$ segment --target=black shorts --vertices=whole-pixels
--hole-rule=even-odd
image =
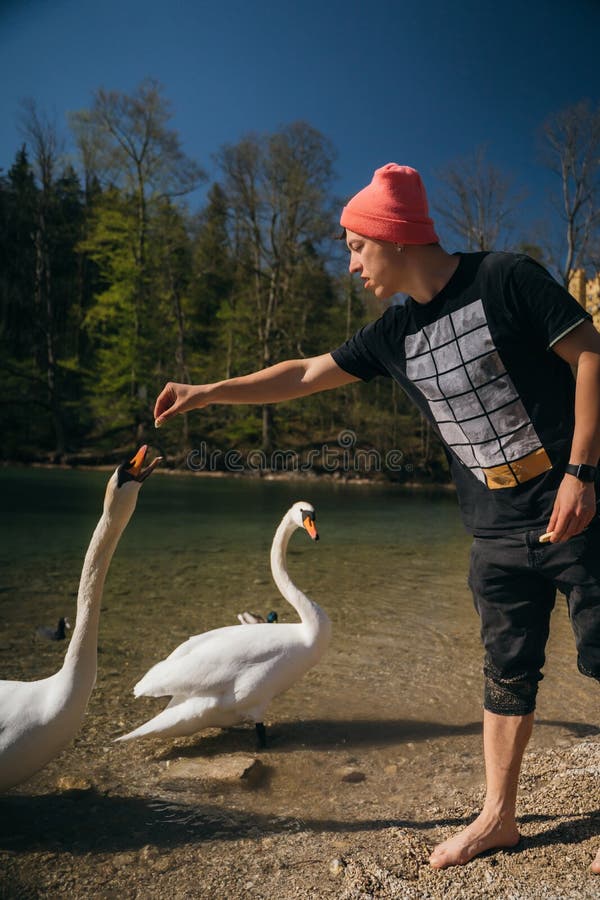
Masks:
[[[583,674],[600,680],[600,519],[596,518],[583,532],[564,543],[554,544],[539,544],[543,529],[488,538],[475,538],[471,552],[469,582],[481,623],[481,633],[485,651],[484,671],[487,677],[503,684],[536,683],[541,680],[550,620],[557,589],[565,594],[577,649],[578,668]],[[534,690],[531,707],[536,707]]]

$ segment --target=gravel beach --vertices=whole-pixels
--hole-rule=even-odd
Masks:
[[[151,796],[114,783],[109,790],[102,784],[102,769],[97,766],[93,778],[57,775],[55,765],[35,779],[35,794],[25,785],[0,800],[0,898],[131,898],[165,900],[189,898],[279,898],[337,898],[343,900],[370,898],[461,898],[511,898],[517,900],[598,898],[600,879],[588,870],[600,839],[600,736],[594,735],[562,748],[529,753],[525,757],[518,812],[523,840],[515,850],[491,852],[463,867],[434,872],[426,861],[432,846],[471,820],[482,799],[482,790],[452,791],[452,805],[442,806],[424,791],[409,820],[380,820],[374,811],[360,813],[369,789],[368,759],[363,755],[360,765],[335,769],[332,791],[357,809],[354,821],[252,814],[239,808],[236,797],[264,792],[270,770],[278,765],[278,751],[257,755],[241,751],[249,732],[238,728],[230,741],[232,752],[203,773],[189,768],[199,744],[180,742],[167,759],[155,748],[147,759],[147,775],[155,779]],[[385,776],[402,778],[389,770]]]

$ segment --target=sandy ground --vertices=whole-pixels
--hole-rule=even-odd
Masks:
[[[322,815],[309,819],[250,812],[234,801],[241,791],[260,795],[269,769],[278,765],[278,750],[259,755],[258,777],[226,787],[225,783],[196,785],[196,800],[188,785],[164,781],[165,762],[156,751],[150,752],[147,776],[153,783],[152,792],[102,779],[102,768],[95,768],[95,781],[75,776],[56,776],[56,767],[36,777],[34,794],[25,785],[0,800],[0,898],[70,897],[75,898],[240,898],[340,898],[508,898],[526,900],[537,898],[599,898],[600,878],[587,870],[600,841],[600,736],[595,735],[563,748],[529,753],[525,758],[518,811],[523,840],[515,850],[490,852],[464,867],[434,872],[426,861],[433,845],[470,821],[481,800],[481,790],[452,791],[452,805],[440,806],[423,789],[421,801],[407,820],[379,820],[375,812],[360,814],[370,779],[359,769],[338,770],[334,790],[358,811],[353,821],[326,820]],[[247,756],[247,732],[241,731],[231,746],[230,760]]]

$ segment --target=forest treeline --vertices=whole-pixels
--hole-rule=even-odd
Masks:
[[[175,465],[202,459],[215,468],[227,466],[233,450],[237,466],[278,468],[310,462],[311,469],[385,475],[400,480],[445,480],[445,462],[439,442],[396,384],[383,379],[275,406],[216,406],[178,418],[158,432],[153,428],[152,405],[166,381],[211,382],[274,364],[282,359],[316,355],[332,349],[379,312],[346,274],[343,247],[335,238],[341,200],[333,195],[335,150],[327,138],[307,123],[296,121],[271,134],[253,134],[220,149],[216,156],[217,180],[207,187],[205,208],[192,215],[184,198],[207,178],[199,165],[183,153],[177,134],[170,126],[171,111],[159,85],[147,79],[131,95],[98,89],[89,108],[70,116],[71,139],[78,155],[65,162],[56,128],[30,100],[22,106],[24,141],[7,173],[0,172],[0,370],[3,378],[1,455],[6,460],[94,463],[116,459],[143,441],[153,445]],[[457,182],[451,166],[444,175],[447,192],[440,213],[466,249],[495,246],[514,199],[508,182],[481,157]],[[568,270],[590,262],[597,227],[588,198],[581,201],[564,233],[563,262],[569,252]],[[584,114],[582,106],[568,111],[571,124]],[[557,118],[552,132],[564,150]],[[531,250],[544,256],[540,243]]]

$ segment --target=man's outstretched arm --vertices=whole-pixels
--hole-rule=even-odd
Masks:
[[[259,404],[280,402],[335,388],[359,380],[339,367],[329,352],[314,358],[288,360],[250,374],[210,384],[192,385],[168,382],[156,400],[154,411],[155,425],[159,427],[175,415],[216,403],[231,404]]]

